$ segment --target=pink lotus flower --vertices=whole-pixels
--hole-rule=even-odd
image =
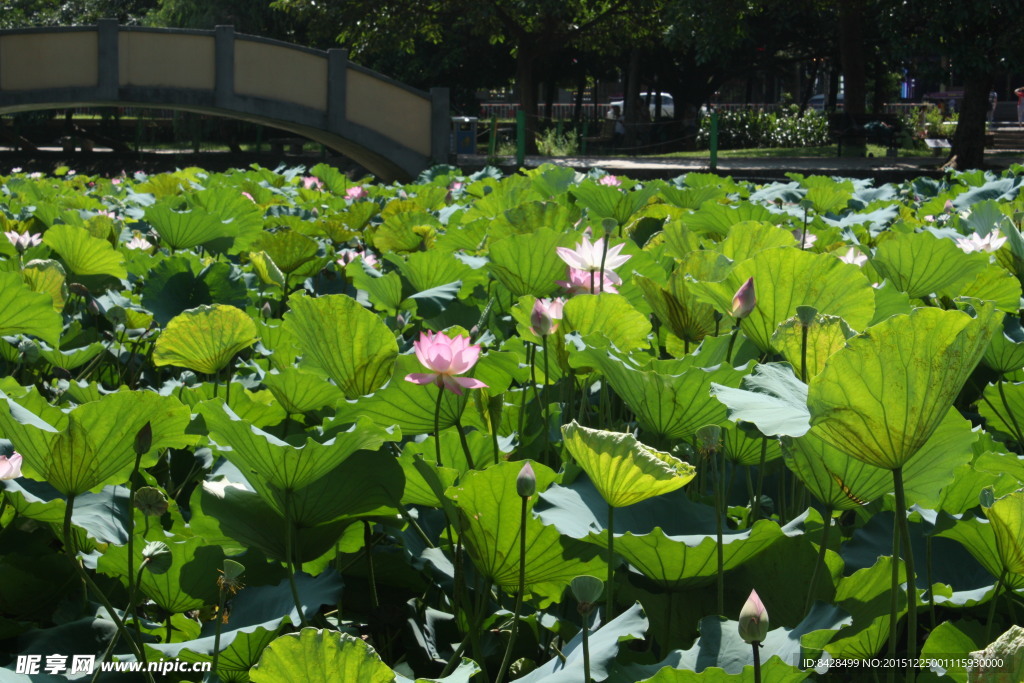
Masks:
[[[802,242],[805,247],[809,247],[815,243],[818,237],[812,233],[804,231],[800,229],[795,229],[790,232],[798,242]]]
[[[572,296],[579,294],[585,294],[598,293],[602,291],[602,279],[604,279],[603,286],[603,293],[618,293],[617,289],[608,276],[615,276],[615,281],[622,282],[612,271],[605,270],[603,275],[595,272],[592,280],[590,271],[586,271],[570,267],[568,280],[555,281],[560,286],[566,290],[567,295]]]
[[[18,478],[22,476],[21,468],[23,459],[21,454],[14,452],[10,457],[4,456],[0,456],[0,480],[8,480]]]
[[[604,253],[605,241],[603,237],[592,243],[587,236],[583,236],[581,240],[573,250],[566,247],[557,247],[556,251],[561,259],[572,268],[588,272],[601,270],[602,264],[602,257],[604,257],[604,279],[616,285],[621,284],[622,280],[613,270],[627,262],[632,256],[620,254],[624,244],[624,242],[608,248],[606,256]],[[605,291],[609,291],[606,284]],[[570,272],[570,281],[572,276]]]
[[[343,267],[360,258],[368,265],[372,267],[378,267],[379,262],[374,254],[361,250],[346,248],[338,251],[338,256],[337,263]]]
[[[323,182],[318,178],[314,176],[306,176],[301,179],[304,189],[315,189],[319,190],[323,188]]]
[[[345,198],[354,201],[367,198],[369,194],[367,190],[361,186],[354,186],[347,189],[345,193]]]
[[[254,203],[256,203],[256,201],[253,197],[249,192],[244,191],[240,194],[248,199]]]
[[[855,247],[850,247],[844,255],[837,257],[843,262],[859,266],[863,265],[868,261],[868,256]]]
[[[737,291],[732,300],[732,316],[738,319],[746,318],[752,312],[756,305],[756,297],[754,285],[754,278],[750,277]]]
[[[983,237],[975,232],[968,236],[956,238],[958,246],[966,253],[978,252],[982,251],[991,253],[999,250],[1007,240],[1007,237],[1001,235],[998,230],[993,230]]]
[[[598,184],[604,186],[618,187],[622,185],[621,181],[617,176],[613,175],[605,175],[598,180]]]
[[[145,251],[153,248],[153,244],[136,232],[131,240],[124,244],[127,249],[138,250],[143,250]]]
[[[562,317],[564,303],[562,299],[540,299],[536,300],[531,313],[531,331],[535,334],[543,337],[557,330],[558,322]]]
[[[412,373],[406,376],[405,380],[421,385],[434,384],[441,388],[449,390],[462,396],[462,388],[487,388],[486,384],[473,378],[456,376],[468,372],[476,363],[480,354],[480,345],[470,345],[469,337],[461,335],[453,339],[442,333],[434,333],[427,331],[422,333],[419,340],[414,343],[415,354],[423,366],[432,371],[428,373]]]
[[[19,252],[24,252],[27,248],[38,245],[42,242],[42,236],[38,234],[26,233],[19,233],[12,230],[4,233],[10,242],[16,247]]]

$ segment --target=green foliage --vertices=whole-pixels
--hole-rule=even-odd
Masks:
[[[813,147],[831,144],[826,116],[811,109],[800,116],[790,112],[768,112],[752,109],[739,109],[719,112],[718,135],[718,145],[721,150],[766,147]],[[710,117],[705,116],[701,121],[697,137],[697,147],[704,149],[708,148],[710,133]]]

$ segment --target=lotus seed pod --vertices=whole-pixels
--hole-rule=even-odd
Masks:
[[[134,500],[134,506],[146,515],[158,517],[167,512],[169,505],[167,498],[162,491],[154,487],[145,486],[136,490]]]
[[[584,605],[591,606],[598,601],[604,589],[604,582],[600,579],[596,577],[588,575],[582,575],[574,578],[570,584],[570,588],[574,596],[581,606],[581,609]]]
[[[516,487],[518,495],[523,498],[527,498],[533,495],[536,490],[536,477],[532,467],[528,461],[526,461],[516,479]]]
[[[740,611],[738,626],[739,635],[746,643],[759,643],[764,641],[769,629],[769,621],[768,614],[756,591],[752,590],[750,595]]]
[[[797,306],[796,309],[797,317],[800,323],[805,327],[812,325],[818,312],[816,308],[809,306]]]

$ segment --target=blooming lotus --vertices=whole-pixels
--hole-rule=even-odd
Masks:
[[[800,229],[795,229],[791,231],[791,233],[795,239],[806,247],[813,245],[817,240],[817,235]]]
[[[474,378],[457,376],[468,372],[477,362],[480,352],[480,345],[471,345],[469,337],[461,335],[453,339],[442,333],[426,332],[421,333],[420,339],[413,344],[417,358],[425,368],[432,371],[427,373],[411,373],[406,376],[405,380],[418,384],[434,384],[462,396],[462,388],[487,388],[486,384]]]
[[[147,251],[153,248],[153,244],[147,240],[138,233],[135,233],[132,239],[125,243],[125,247],[129,249]]]
[[[361,250],[346,248],[338,251],[338,256],[337,263],[343,267],[360,258],[368,265],[372,267],[377,267],[379,262],[374,254]]]
[[[323,182],[318,178],[314,176],[304,176],[302,179],[303,188],[308,189],[313,189],[320,190],[323,186]]]
[[[620,253],[624,246],[624,242],[608,248],[605,255],[605,238],[600,238],[593,244],[587,236],[583,236],[581,240],[573,250],[566,247],[557,247],[556,250],[560,258],[572,268],[589,273],[604,269],[605,291],[609,291],[607,285],[607,280],[616,285],[621,284],[622,280],[613,270],[625,263],[632,257]],[[570,271],[570,282],[573,275]],[[601,289],[595,286],[598,292]]]
[[[353,201],[367,198],[369,194],[366,189],[361,186],[354,186],[347,189],[345,193],[345,198]]]
[[[864,265],[868,259],[867,255],[862,252],[855,247],[850,247],[843,255],[838,257],[843,262],[859,266]]]
[[[12,230],[4,233],[10,242],[21,252],[25,251],[27,248],[38,245],[42,242],[42,236],[37,234],[32,234],[27,232],[21,233]]]
[[[0,480],[5,480],[14,479],[22,476],[21,467],[23,458],[21,454],[15,452],[10,456],[0,456]]]
[[[592,281],[590,272],[570,267],[568,280],[560,280],[555,282],[564,289],[568,295],[595,293],[602,291],[602,279],[604,279],[603,286],[603,293],[617,293],[617,289],[608,276],[615,274],[605,269],[604,274],[596,274]],[[616,277],[617,282],[622,280]],[[593,290],[591,285],[593,282]]]
[[[993,230],[983,237],[975,232],[970,235],[956,238],[957,243],[960,248],[967,253],[978,252],[996,252],[1007,241],[1007,237],[1001,235],[998,230]]]
[[[562,299],[538,299],[535,303],[531,313],[531,329],[533,333],[539,336],[545,336],[555,331],[558,326],[558,322],[562,317],[564,303]]]
[[[601,177],[598,181],[599,185],[615,187],[620,187],[622,184],[621,180],[615,175],[606,175]]]

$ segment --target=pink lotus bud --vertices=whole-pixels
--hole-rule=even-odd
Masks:
[[[23,459],[21,454],[15,452],[10,456],[0,456],[0,480],[6,480],[18,478],[22,476],[21,468]]]
[[[746,643],[759,643],[764,641],[769,629],[769,620],[767,611],[756,592],[752,590],[750,595],[740,611],[738,626],[739,635]]]
[[[756,297],[754,283],[754,278],[750,277],[739,289],[734,296],[732,302],[732,315],[737,319],[741,319],[746,317],[752,312],[756,305]]]
[[[951,200],[947,199],[944,205],[944,211],[947,213],[953,213],[955,210],[954,204]]]
[[[539,336],[545,336],[553,332],[557,329],[558,325],[557,321],[561,319],[564,302],[560,299],[537,299],[534,305],[531,314],[531,329],[533,333]]]
[[[516,482],[516,487],[518,495],[523,498],[528,498],[536,492],[536,477],[532,467],[528,460],[522,467],[520,472],[517,477]]]

